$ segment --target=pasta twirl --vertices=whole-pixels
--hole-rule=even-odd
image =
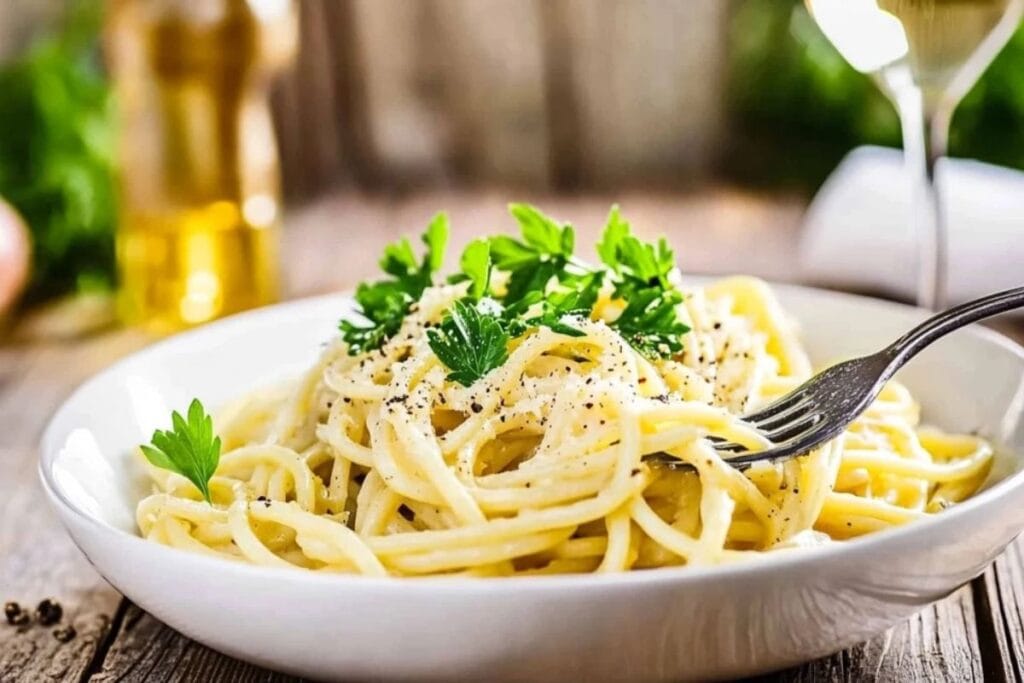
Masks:
[[[318,363],[289,389],[256,393],[224,412],[216,425],[227,449],[210,484],[211,507],[182,476],[151,467],[155,492],[138,504],[138,525],[146,538],[178,548],[256,564],[375,575],[434,575],[506,576],[577,572],[614,572],[671,565],[708,565],[757,557],[765,551],[845,539],[914,520],[965,498],[979,487],[991,466],[992,450],[983,439],[920,428],[918,406],[905,388],[893,382],[843,436],[810,454],[783,464],[763,463],[740,473],[709,445],[712,436],[757,449],[769,442],[739,416],[789,391],[810,375],[810,365],[788,320],[766,285],[752,278],[732,278],[687,293],[682,306],[689,326],[682,353],[666,360],[646,360],[605,322],[613,305],[604,295],[589,319],[575,323],[584,334],[574,338],[543,327],[513,342],[505,363],[468,387],[451,381],[425,338],[466,285],[430,287],[394,336],[378,350],[350,356],[340,341],[327,347]],[[647,466],[642,456],[661,450],[693,465],[697,472],[676,472]]]

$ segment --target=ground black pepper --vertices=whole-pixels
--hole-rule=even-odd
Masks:
[[[11,601],[5,603],[4,608],[4,615],[9,625],[20,625],[19,620],[22,618],[23,614],[27,622],[27,614],[17,602]]]
[[[76,637],[77,633],[76,629],[73,626],[69,625],[64,627],[55,629],[53,631],[53,637],[63,644],[69,642]]]
[[[36,620],[43,626],[49,626],[60,622],[63,615],[63,610],[61,604],[54,600],[48,598],[41,601],[38,605],[35,611]]]
[[[476,402],[473,402],[470,407],[474,413],[479,413],[483,410],[483,406]]]

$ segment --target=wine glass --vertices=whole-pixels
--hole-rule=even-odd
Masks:
[[[954,109],[1014,33],[1024,11],[1024,0],[805,0],[807,7],[824,34],[855,69],[872,77],[898,110],[901,123],[905,158],[912,184],[911,218],[918,246],[917,304],[933,310],[947,306],[947,235],[941,198],[935,172],[937,160],[946,154],[949,126]]]

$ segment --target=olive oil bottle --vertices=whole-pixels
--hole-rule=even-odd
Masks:
[[[269,106],[271,78],[292,60],[297,40],[297,11],[291,0],[113,0],[108,5],[106,43],[119,112],[119,186],[120,208],[117,248],[120,281],[119,308],[124,320],[163,332],[197,324],[224,315],[271,302],[278,296],[277,249],[280,214],[279,165]]]

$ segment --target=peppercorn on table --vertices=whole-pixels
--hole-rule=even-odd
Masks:
[[[71,342],[31,340],[17,328],[0,346],[0,601],[8,603],[0,630],[0,681],[295,680],[221,655],[185,638],[132,605],[99,577],[56,522],[36,479],[36,446],[43,427],[52,412],[77,384],[113,361],[154,340],[138,330],[111,329]],[[1024,546],[1019,541],[980,578],[881,636],[852,649],[769,677],[765,680],[916,680],[1019,679],[1024,671],[1024,557]],[[636,224],[665,233],[675,245],[683,272],[749,272],[773,280],[790,280],[803,203],[797,198],[768,198],[711,186],[687,195],[632,194],[573,198],[522,197],[579,226],[580,241],[593,243],[611,201],[620,202]],[[375,273],[375,254],[398,234],[416,232],[437,209],[445,208],[452,218],[453,244],[460,247],[474,237],[475,228],[503,226],[508,191],[432,192],[399,199],[350,194],[335,195],[286,215],[283,267],[288,296],[296,297],[347,288]],[[1024,325],[1003,330],[1024,340]]]

